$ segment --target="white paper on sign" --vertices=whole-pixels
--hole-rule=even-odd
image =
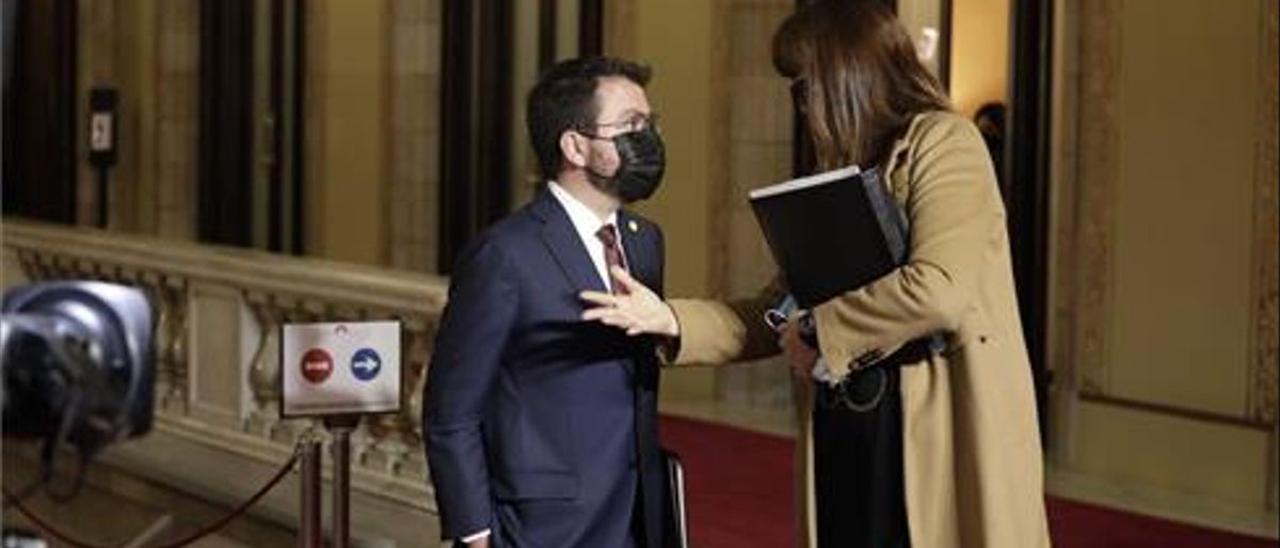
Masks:
[[[282,415],[290,417],[366,413],[383,413],[399,411],[401,403],[401,323],[394,321],[340,322],[305,324],[287,324],[282,327],[281,354]]]
[[[110,150],[111,146],[112,126],[112,116],[108,113],[93,113],[91,117],[90,130],[90,150],[94,152],[102,152]]]

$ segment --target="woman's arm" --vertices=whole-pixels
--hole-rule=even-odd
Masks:
[[[650,335],[665,337],[671,344],[659,346],[668,350],[662,356],[667,365],[684,365],[695,364],[714,365],[757,358],[780,352],[777,343],[778,335],[764,322],[764,311],[780,302],[785,292],[780,281],[776,280],[753,297],[729,302],[694,299],[677,299],[665,301],[619,268],[611,272],[616,280],[628,289],[627,294],[617,295],[594,291],[583,291],[580,296],[588,306],[582,314],[582,320],[599,322],[624,330],[631,336]]]
[[[1004,211],[985,146],[976,130],[960,117],[944,116],[923,129],[906,167],[911,191],[906,206],[912,232],[909,263],[878,280],[814,308],[821,354],[835,374],[842,375],[853,369],[873,364],[913,339],[938,331],[954,331],[964,310],[973,302],[983,270],[1005,243]]]
[[[674,299],[669,302],[680,326],[679,351],[672,365],[707,364],[720,364],[762,358],[779,352],[778,335],[764,320],[764,312],[779,303],[785,294],[781,281],[776,279],[752,297],[728,302],[690,299]]]

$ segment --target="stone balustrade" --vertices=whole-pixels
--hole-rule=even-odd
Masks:
[[[300,434],[318,426],[308,419],[279,418],[279,332],[284,322],[398,320],[403,324],[403,407],[400,413],[368,417],[352,436],[353,527],[359,535],[361,523],[384,536],[418,545],[434,526],[434,509],[421,442],[422,385],[435,331],[445,302],[447,281],[440,277],[238,249],[116,234],[86,228],[66,227],[6,220],[3,226],[4,286],[60,279],[92,279],[126,284],[143,289],[149,296],[157,317],[155,339],[155,420],[152,434],[110,448],[101,459],[128,472],[146,474],[190,493],[224,493],[229,502],[255,490],[255,470],[268,471],[286,460]],[[296,514],[296,495],[285,491],[268,498],[263,513],[284,523]],[[402,517],[426,523],[396,528]],[[380,507],[378,515],[360,516]]]

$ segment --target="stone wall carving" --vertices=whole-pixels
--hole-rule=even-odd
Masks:
[[[1079,73],[1078,106],[1078,154],[1075,223],[1078,231],[1074,251],[1076,262],[1077,347],[1073,355],[1080,374],[1080,389],[1087,393],[1103,393],[1107,386],[1106,366],[1111,296],[1115,188],[1119,177],[1118,81],[1121,68],[1121,16],[1124,2],[1117,0],[1083,0],[1080,5],[1079,67],[1088,67]]]
[[[4,230],[5,264],[16,264],[22,272],[5,272],[8,282],[66,279],[94,279],[138,286],[147,293],[156,312],[155,357],[157,376],[154,430],[170,437],[198,440],[260,465],[274,465],[314,423],[308,420],[279,418],[278,328],[285,322],[396,319],[404,325],[403,411],[366,420],[352,436],[353,492],[424,512],[432,508],[420,423],[422,391],[434,333],[444,306],[447,285],[444,278],[272,255],[249,250],[211,249],[193,244],[6,220]],[[233,325],[196,325],[196,320],[219,319]],[[218,478],[181,478],[188,485]]]
[[[1254,262],[1254,348],[1248,411],[1254,419],[1267,422],[1277,422],[1277,392],[1280,388],[1280,377],[1277,370],[1280,365],[1280,259],[1280,162],[1277,141],[1280,130],[1280,83],[1277,71],[1277,51],[1280,40],[1280,9],[1275,2],[1264,2],[1262,20],[1265,27],[1263,49],[1259,64],[1261,85],[1255,177]]]

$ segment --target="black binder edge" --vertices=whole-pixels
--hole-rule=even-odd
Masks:
[[[900,265],[906,262],[908,253],[909,226],[905,213],[892,197],[884,186],[877,169],[870,169],[859,174],[861,182],[879,224],[887,246],[895,262]]]
[[[890,194],[880,177],[877,168],[861,172],[859,176],[881,229],[888,248],[895,262],[900,266],[905,264],[909,259],[909,221],[904,210]],[[927,347],[932,354],[941,354],[947,347],[945,335],[941,333],[933,333],[920,338],[927,339]]]

